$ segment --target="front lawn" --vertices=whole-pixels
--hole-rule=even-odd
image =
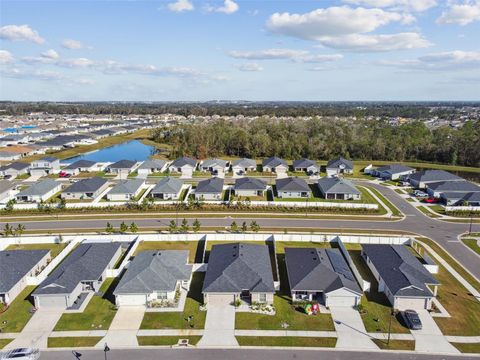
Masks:
[[[462,239],[462,242],[475,252],[480,255],[480,247],[476,239],[471,239],[465,238],[467,239]]]
[[[94,330],[107,330],[109,327],[117,311],[113,294],[113,291],[119,280],[118,278],[107,278],[102,285],[100,291],[105,295],[101,296],[94,295],[85,309],[82,313],[66,313],[61,316],[55,327],[54,331]]]
[[[12,341],[14,340],[12,339],[0,339],[0,349],[2,349]]]
[[[480,354],[480,343],[450,343],[454,346],[461,352],[463,353],[467,353]]]
[[[202,287],[205,274],[196,272],[198,273],[193,273],[190,289],[187,295],[184,311],[182,312],[146,312],[140,327],[140,329],[203,329],[205,324],[206,311],[200,311],[200,307],[203,303]],[[193,321],[188,321],[188,317],[193,317]]]
[[[197,241],[142,241],[138,246],[134,253],[134,256],[142,251],[153,250],[189,250],[189,263],[195,263],[197,250],[199,242]]]
[[[336,346],[337,338],[327,337],[284,337],[252,336],[237,336],[236,338],[240,346],[257,346],[280,347],[324,347],[333,348]]]
[[[373,339],[372,340],[380,349],[385,350],[395,350],[414,351],[415,349],[415,341],[413,340],[390,340],[388,344],[387,345],[387,340]]]
[[[94,347],[103,337],[49,337],[47,345],[50,348],[67,348],[88,347]]]
[[[9,245],[6,250],[50,250],[50,252],[52,259],[56,257],[67,245],[67,243],[61,243],[57,244],[51,243],[46,243],[44,244],[21,244]]]
[[[137,341],[140,346],[169,346],[176,345],[180,339],[188,339],[190,345],[196,345],[202,337],[200,336],[137,336]]]
[[[10,305],[8,309],[4,313],[0,314],[0,328],[3,333],[17,332],[21,332],[32,316],[33,314],[29,312],[33,308],[33,304],[31,301],[31,294],[35,288],[35,286],[27,286],[15,299]]]

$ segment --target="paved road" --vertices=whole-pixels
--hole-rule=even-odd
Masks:
[[[308,229],[312,228],[335,229],[340,233],[345,229],[378,230],[393,230],[401,232],[411,232],[434,239],[440,244],[467,269],[480,280],[480,257],[467,248],[457,237],[468,230],[470,224],[460,223],[448,223],[433,219],[426,216],[392,190],[384,186],[375,184],[369,184],[377,189],[406,215],[405,219],[401,221],[373,221],[351,220],[337,220],[305,218],[288,218],[287,214],[282,218],[249,218],[248,216],[234,219],[239,225],[244,221],[250,223],[253,219],[263,228],[276,228],[280,229],[287,228]],[[94,220],[90,219],[66,220],[56,219],[49,221],[22,221],[27,230],[50,230],[54,233],[63,229],[95,229],[102,230],[106,228],[106,223],[110,222],[114,227],[118,227],[123,220],[129,222],[128,218],[115,217],[111,219],[102,219]],[[167,226],[173,218],[145,219],[134,218],[134,221],[141,230],[156,229]],[[233,219],[223,216],[211,218],[200,218],[201,224],[206,227],[229,227]],[[473,224],[472,230],[480,233],[480,224]],[[15,227],[16,222],[8,222]],[[0,227],[3,227],[4,222],[0,222]]]
[[[461,359],[467,360],[479,359],[472,356],[441,356],[437,355],[375,352],[371,353],[367,352],[349,352],[339,351],[288,350],[224,349],[213,350],[209,349],[202,350],[198,349],[142,349],[138,350],[113,350],[108,353],[108,359],[121,360],[149,360],[154,359],[177,360],[240,360],[253,359],[298,360],[348,360],[352,359],[359,360],[434,360],[443,359],[448,360]],[[42,352],[41,356],[41,360],[57,360],[76,359],[71,352],[59,351],[53,351],[49,352]],[[92,351],[80,351],[81,355],[80,360],[104,360],[104,355],[103,351]]]

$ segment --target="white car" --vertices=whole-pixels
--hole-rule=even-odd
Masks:
[[[0,360],[14,359],[21,360],[35,360],[39,359],[40,355],[40,351],[38,349],[26,348],[17,348],[19,349],[14,349],[6,352],[0,353]]]

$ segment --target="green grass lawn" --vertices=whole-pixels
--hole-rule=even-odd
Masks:
[[[480,343],[450,343],[454,346],[461,352],[463,353],[467,353],[480,354]]]
[[[270,347],[274,346],[281,347],[326,347],[331,348],[335,347],[338,338],[324,337],[287,337],[247,336],[237,336],[236,338],[240,346],[266,346]]]
[[[20,180],[24,180],[29,178],[30,176],[30,174],[28,173],[24,173],[26,174],[21,174],[16,177],[15,179]]]
[[[478,254],[480,255],[480,247],[478,244],[476,239],[471,239],[465,238],[467,239],[462,239],[462,242]]]
[[[180,339],[188,339],[190,345],[196,345],[202,337],[200,336],[137,336],[137,341],[140,346],[167,346],[176,345]]]
[[[388,344],[386,340],[374,339],[371,340],[381,349],[384,350],[401,350],[414,351],[415,349],[415,341],[413,340],[390,340]]]
[[[106,278],[100,290],[105,294],[101,296],[94,295],[85,309],[82,313],[73,313],[63,314],[57,323],[54,330],[59,331],[90,330],[107,330],[109,327],[117,311],[115,305],[113,291],[118,282],[119,278]]]
[[[63,243],[57,244],[45,243],[47,244],[21,244],[9,245],[6,250],[50,250],[51,257],[54,258],[67,246],[67,243]]]
[[[47,343],[49,348],[67,348],[88,347],[94,347],[103,337],[49,337]]]
[[[361,315],[363,321],[367,332],[387,332],[391,321],[391,329],[392,333],[409,333],[409,330],[400,323],[397,317],[391,316],[391,312],[392,308],[385,294],[381,293],[377,291],[378,283],[365,262],[361,256],[361,250],[349,250],[349,253],[354,263],[361,275],[363,279],[371,283],[371,287],[370,291],[364,293],[361,299],[361,308],[363,312]]]
[[[140,252],[148,250],[189,250],[189,263],[195,263],[196,254],[198,246],[198,241],[142,241],[138,246],[134,253],[134,256]]]
[[[12,339],[0,339],[0,349],[2,349],[12,341],[14,340]]]
[[[203,296],[201,292],[205,273],[194,273],[192,279],[189,292],[185,304],[184,312],[163,312],[159,313],[155,312],[146,312],[140,327],[140,329],[203,329],[205,324],[206,311],[200,311],[199,307],[203,304]],[[189,323],[187,319],[189,316],[193,316],[193,322]]]
[[[275,243],[276,249],[277,254],[284,254],[285,252],[285,248],[291,247],[302,248],[318,247],[325,248],[330,248],[331,246],[330,242],[327,241],[322,243],[312,242],[304,242],[292,241],[290,242],[284,241],[282,242],[277,242]]]
[[[428,210],[425,206],[418,206],[417,209],[419,210],[427,216],[431,217],[432,218],[437,218],[441,216],[434,214]]]
[[[17,332],[21,332],[30,319],[32,315],[29,310],[33,308],[33,304],[30,295],[36,286],[27,286],[15,299],[10,305],[8,309],[4,313],[0,314],[0,328],[4,333]]]
[[[401,216],[401,212],[376,189],[370,187],[369,189],[388,207],[391,211],[394,217],[395,216]]]

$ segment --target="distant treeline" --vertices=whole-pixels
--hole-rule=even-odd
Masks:
[[[15,115],[23,115],[33,112],[42,112],[52,114],[108,115],[113,114],[126,116],[135,114],[142,115],[157,115],[168,113],[186,116],[192,115],[199,116],[217,115],[226,116],[244,115],[249,116],[327,116],[337,116],[341,117],[354,116],[358,118],[369,116],[388,118],[393,117],[405,117],[417,119],[423,119],[437,116],[449,120],[455,117],[459,108],[465,105],[478,106],[480,104],[466,103],[421,103],[401,102],[397,103],[371,102],[334,102],[330,103],[316,102],[263,102],[219,103],[215,102],[191,103],[170,102],[166,103],[111,103],[107,102],[77,103],[30,102],[0,102],[0,114]]]
[[[261,157],[277,156],[288,159],[295,159],[303,157],[327,160],[341,155],[348,158],[359,160],[421,161],[480,167],[480,121],[468,121],[462,128],[456,129],[446,126],[432,130],[426,127],[424,123],[419,121],[398,126],[390,125],[387,121],[377,120],[367,120],[351,121],[322,119],[277,121],[262,118],[254,121],[218,121],[178,125],[172,128],[154,130],[152,139],[159,143],[165,143],[172,146],[172,157],[185,155],[201,158],[220,156]]]

